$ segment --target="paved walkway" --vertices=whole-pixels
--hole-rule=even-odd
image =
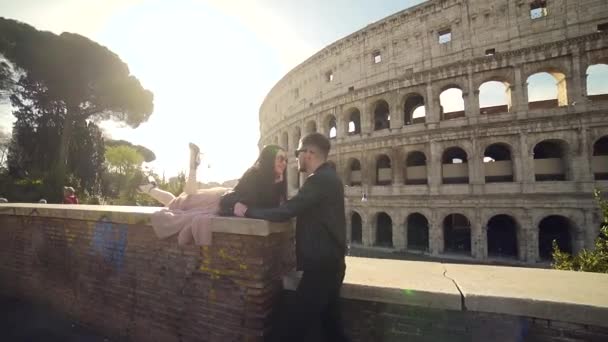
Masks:
[[[36,306],[22,300],[13,298],[0,297],[0,340],[8,342],[34,342],[38,341],[51,342],[109,342],[110,340],[98,335],[63,318],[43,306]]]

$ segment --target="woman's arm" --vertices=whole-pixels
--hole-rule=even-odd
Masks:
[[[295,217],[321,201],[324,191],[324,187],[321,178],[313,176],[309,178],[295,196],[278,207],[266,209],[260,208],[247,208],[244,214],[246,217],[266,220],[274,222],[280,222],[289,220],[291,218]]]

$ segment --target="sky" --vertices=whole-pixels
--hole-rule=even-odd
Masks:
[[[371,23],[403,9],[419,4],[422,0],[311,0],[305,1],[283,0],[10,0],[0,0],[0,15],[25,22],[42,30],[48,30],[58,34],[65,31],[81,34],[109,48],[128,64],[131,72],[155,95],[155,110],[148,121],[133,129],[110,122],[101,123],[107,135],[115,139],[123,139],[145,146],[155,152],[157,160],[149,165],[158,173],[171,177],[188,167],[188,141],[198,144],[204,153],[204,168],[198,172],[199,181],[221,181],[238,178],[257,158],[259,134],[258,110],[265,96],[284,74],[325,46]],[[0,106],[0,130],[9,130],[13,120],[8,106]],[[500,100],[505,91],[497,85],[488,100],[491,104]]]

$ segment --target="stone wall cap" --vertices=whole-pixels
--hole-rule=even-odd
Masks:
[[[451,310],[461,310],[502,314],[608,327],[608,296],[608,274],[512,267],[448,264],[442,263],[347,257],[347,270],[341,294],[343,298],[402,305],[408,305]],[[288,290],[295,290],[302,274],[295,272],[283,278],[283,287]]]
[[[45,204],[19,203],[0,204],[0,215],[49,217],[49,218],[96,221],[103,217],[109,222],[131,224],[150,225],[150,219],[152,214],[162,209],[161,207],[94,205]],[[211,228],[213,232],[219,233],[264,236],[293,229],[292,222],[275,223],[262,220],[232,217],[218,217],[211,219]]]
[[[341,295],[345,298],[394,304],[407,305],[453,310],[462,310],[461,295],[451,279],[444,277],[445,269],[442,264],[434,262],[418,262],[383,259],[378,259],[351,257],[346,257],[347,268]],[[302,274],[296,272],[289,275],[283,279],[284,289],[295,290]]]
[[[462,292],[465,305],[467,310],[489,312],[554,320],[573,323],[587,324],[608,327],[608,295],[608,274],[514,267],[446,264],[446,275],[454,280]]]

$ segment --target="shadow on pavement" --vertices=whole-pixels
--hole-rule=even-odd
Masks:
[[[68,342],[109,342],[110,340],[92,332],[87,329],[72,322],[68,319],[60,315],[41,305],[37,305],[15,298],[0,297],[0,340],[8,342],[16,341],[21,342],[32,342],[36,341],[55,342],[63,341]]]

